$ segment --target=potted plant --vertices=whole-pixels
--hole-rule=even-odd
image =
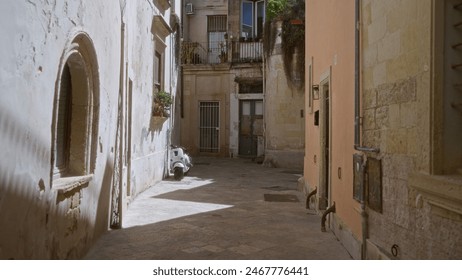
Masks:
[[[220,53],[219,58],[221,63],[223,63],[227,62],[228,58],[227,50],[227,46],[226,42],[220,42],[219,45],[220,49]]]
[[[162,90],[158,92],[157,92],[154,98],[154,103],[153,116],[162,117],[169,117],[170,115],[170,109],[173,102],[172,95],[168,92]]]
[[[185,63],[188,64],[195,62],[194,59],[196,54],[195,52],[199,45],[197,42],[183,42],[182,47],[182,55],[185,60]]]

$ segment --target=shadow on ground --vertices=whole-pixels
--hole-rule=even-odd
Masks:
[[[99,240],[84,259],[156,259],[193,260],[208,259],[212,260],[273,259],[277,260],[302,259],[350,259],[349,255],[331,232],[323,233],[320,229],[321,222],[319,216],[305,209],[303,194],[297,191],[297,182],[301,174],[297,171],[273,168],[266,168],[249,160],[232,159],[198,158],[187,177],[180,182],[167,180],[155,185],[139,195],[130,206],[123,223],[124,229],[110,231]]]

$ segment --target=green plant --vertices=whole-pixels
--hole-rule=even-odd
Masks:
[[[281,40],[281,47],[283,58],[285,74],[293,86],[300,88],[304,87],[305,59],[305,28],[304,24],[294,24],[294,22],[304,22],[305,16],[305,0],[271,0],[268,2],[267,15],[267,20],[264,28],[264,44],[266,57],[269,57],[272,53],[278,33],[275,26],[272,22],[276,19],[282,21]],[[297,59],[293,54],[297,54]]]
[[[267,3],[266,15],[268,21],[272,21],[275,18],[280,16],[284,11],[287,7],[287,0],[269,0]]]
[[[181,46],[181,57],[184,59],[183,63],[185,63],[189,64],[193,62],[193,60],[196,50],[199,46],[199,43],[195,42],[183,42]]]
[[[170,109],[173,102],[173,98],[172,98],[171,94],[165,91],[162,90],[157,93],[156,94],[154,98],[154,105],[153,114],[154,116],[169,117]]]

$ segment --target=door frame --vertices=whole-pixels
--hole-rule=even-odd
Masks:
[[[319,180],[318,205],[318,210],[326,210],[331,203],[331,199],[332,193],[331,189],[332,179],[331,172],[332,174],[332,90],[331,73],[332,67],[330,70],[322,76],[321,82],[319,83],[320,99],[320,157]]]

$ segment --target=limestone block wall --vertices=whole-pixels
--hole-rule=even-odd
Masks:
[[[228,15],[228,0],[192,0],[186,2],[192,3],[194,11],[193,15],[184,15],[184,19],[185,23],[183,33],[184,31],[184,39],[187,41],[199,42],[204,43],[208,41],[207,34],[207,15]]]
[[[369,157],[381,159],[382,163],[383,206],[382,213],[369,209],[369,247],[376,247],[386,257],[405,259],[435,259],[460,258],[462,254],[461,239],[462,226],[460,215],[441,210],[438,215],[434,213],[435,205],[417,203],[419,198],[410,186],[410,178],[416,173],[431,173],[431,138],[431,102],[433,77],[431,71],[432,55],[432,20],[434,1],[407,0],[396,4],[388,1],[367,0],[362,2],[362,89],[362,142],[364,146],[380,148],[380,154],[368,154]],[[377,258],[377,254],[370,254],[368,258]],[[392,250],[393,245],[400,250]]]
[[[284,71],[283,58],[281,52],[280,42],[276,41],[274,51],[266,60],[265,69],[266,73],[265,82],[265,139],[266,143],[264,164],[269,166],[295,168],[303,169],[304,152],[305,142],[305,127],[304,106],[305,98],[304,89],[298,89],[290,85],[287,79]]]
[[[264,100],[264,93],[258,94],[253,93],[251,94],[239,94],[239,84],[235,79],[244,78],[250,79],[254,78],[263,80],[262,75],[262,66],[256,65],[240,65],[242,66],[237,66],[231,69],[229,77],[230,78],[229,85],[230,83],[229,94],[229,108],[230,112],[229,127],[229,157],[237,157],[239,154],[239,116],[239,104],[240,100]],[[264,136],[259,137],[257,147],[257,156],[260,156],[264,154],[265,145]]]
[[[229,156],[230,114],[230,90],[231,92],[234,77],[229,70],[229,66],[224,63],[219,65],[184,65],[183,75],[184,83],[183,88],[184,116],[181,120],[181,145],[185,147],[192,156],[199,154],[213,156]],[[200,115],[199,106],[200,102],[218,102],[219,108],[219,134],[218,141],[219,148],[217,152],[200,152]]]

